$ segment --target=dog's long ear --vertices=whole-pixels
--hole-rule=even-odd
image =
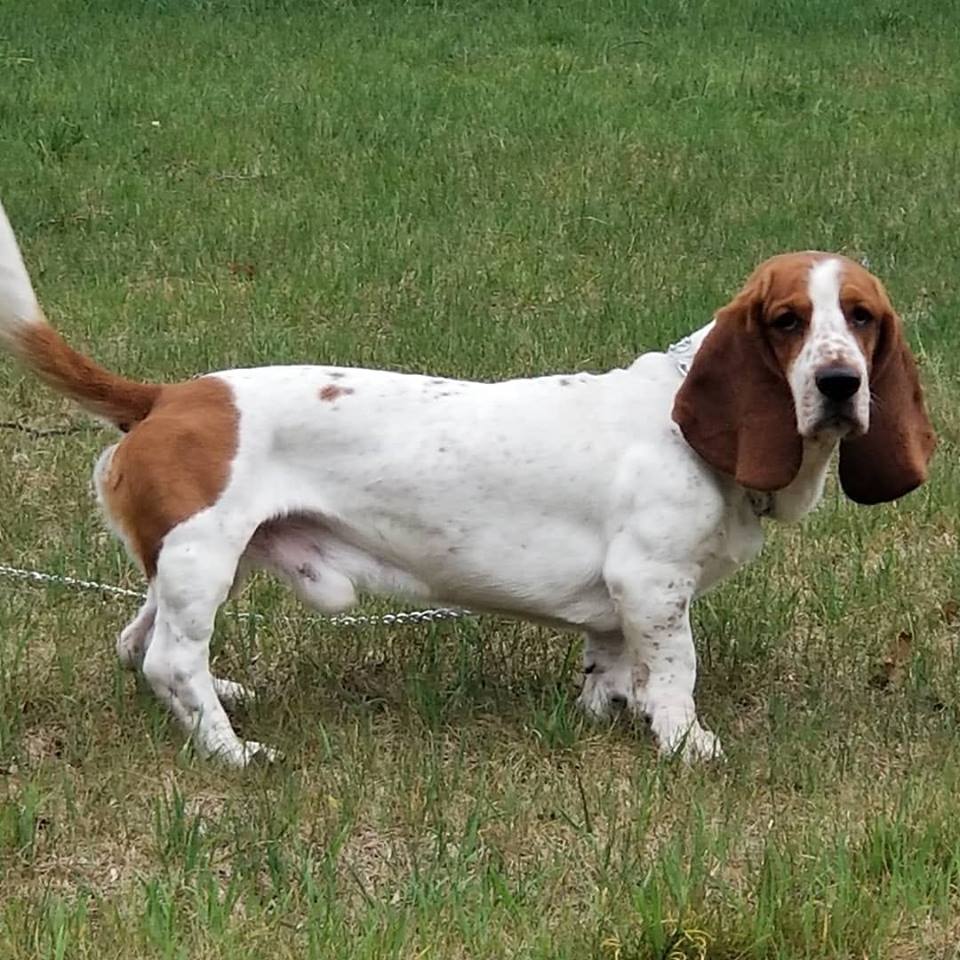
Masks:
[[[890,307],[882,316],[879,340],[873,358],[870,380],[871,402],[869,431],[864,435],[842,441],[840,446],[839,475],[843,490],[850,499],[862,504],[873,504],[897,499],[922,484],[926,480],[928,462],[936,445],[936,439],[925,409],[922,389],[913,356],[903,336],[900,320]]]
[[[799,472],[803,450],[790,388],[767,342],[762,322],[765,281],[763,274],[753,276],[731,302],[716,313],[716,325],[703,342],[675,399],[672,416],[689,444],[712,467],[735,478],[742,486],[759,491],[774,491],[786,487]]]

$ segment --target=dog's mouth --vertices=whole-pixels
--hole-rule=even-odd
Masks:
[[[828,404],[810,429],[803,434],[808,439],[832,439],[837,440],[862,436],[866,431],[865,426],[857,415],[851,402],[847,401],[841,404]]]

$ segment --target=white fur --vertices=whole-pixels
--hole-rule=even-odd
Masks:
[[[0,339],[15,347],[16,337],[23,327],[41,321],[42,315],[11,226],[0,203]]]

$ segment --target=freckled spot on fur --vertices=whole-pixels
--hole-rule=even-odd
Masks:
[[[447,449],[445,446],[439,446],[438,449],[438,453],[445,453]]]
[[[330,379],[344,379],[345,373],[338,371],[333,371],[329,373]]]
[[[435,386],[440,385],[445,385],[447,381],[444,379],[431,379],[430,384]]]
[[[571,380],[568,378],[564,377],[559,380],[561,386],[568,386],[571,384]]]
[[[319,391],[319,397],[322,401],[331,402],[343,396],[351,394],[354,392],[353,388],[346,387],[342,387],[332,384],[328,384]]]

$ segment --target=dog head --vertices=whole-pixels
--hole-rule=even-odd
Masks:
[[[776,255],[759,266],[731,302],[717,312],[715,325],[701,346],[675,400],[673,416],[690,446],[709,464],[751,490],[774,491],[787,487],[800,469],[804,439],[840,441],[840,481],[847,496],[860,503],[875,503],[896,499],[923,483],[935,443],[913,357],[902,333],[901,323],[880,281],[860,265],[844,257],[816,252]]]

